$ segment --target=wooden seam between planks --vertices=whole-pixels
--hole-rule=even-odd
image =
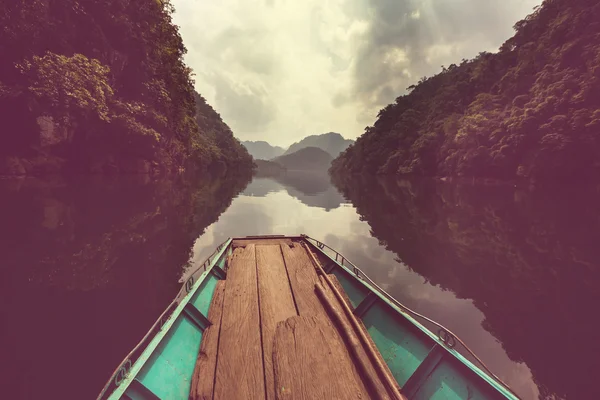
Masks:
[[[264,398],[268,400],[267,393],[267,379],[266,375],[267,371],[267,368],[265,364],[265,354],[264,350],[265,342],[263,330],[263,323],[262,325],[263,313],[261,307],[261,297],[259,284],[258,249],[262,246],[255,246],[255,258],[254,256],[256,275],[256,286],[257,296],[259,324],[260,337],[262,362],[263,372],[263,378]]]
[[[263,399],[270,400],[304,398],[350,398],[405,399],[400,393],[396,382],[392,377],[394,386],[390,387],[385,372],[391,373],[385,364],[383,370],[377,362],[384,363],[372,340],[367,342],[363,336],[368,334],[360,321],[354,319],[345,292],[335,277],[327,275],[306,244],[294,243],[291,248],[287,243],[256,242],[235,249],[228,261],[227,286],[224,281],[218,281],[208,317],[215,324],[205,331],[193,377],[190,400],[225,399]],[[216,310],[220,310],[219,323],[216,327]],[[212,367],[214,374],[206,373]]]
[[[296,312],[296,315],[299,315],[298,307],[296,301],[292,288],[292,285],[288,268],[283,252],[281,245],[279,247],[280,254],[283,261],[287,278],[287,282],[289,290],[292,296],[291,296],[293,301]]]

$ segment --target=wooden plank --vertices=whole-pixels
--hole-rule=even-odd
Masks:
[[[273,359],[276,393],[276,399],[368,399],[369,395],[351,360],[347,350],[336,330],[330,322],[314,316],[296,316],[279,323],[275,332]]]
[[[382,381],[359,337],[347,317],[343,312],[337,299],[328,285],[325,279],[321,279],[321,283],[316,285],[317,293],[324,305],[347,346],[352,356],[352,358],[366,384],[369,388],[374,398],[383,399],[388,399],[392,398],[388,393],[385,385]]]
[[[332,283],[338,290],[344,299],[344,300],[349,307],[349,308],[353,310],[353,307],[351,302],[347,294],[343,288],[343,287],[337,277],[333,274],[329,274],[327,275]]]
[[[293,243],[292,240],[288,238],[272,238],[258,239],[254,238],[252,239],[239,239],[233,240],[232,245],[234,249],[238,247],[245,247],[250,244],[261,245],[276,245],[285,244],[292,247]]]
[[[239,248],[234,251],[227,277],[220,334],[215,380],[214,399],[264,399],[265,395],[263,360],[262,353],[258,299],[256,257],[254,244],[249,244],[245,249]]]
[[[305,243],[305,249],[319,272],[320,281],[316,286],[316,291],[331,318],[335,321],[338,330],[348,345],[362,374],[366,379],[368,385],[377,398],[405,399],[400,392],[400,388],[380,355],[378,350],[364,328],[364,326],[354,315],[346,297],[324,271],[320,263]]]
[[[392,377],[393,375],[387,364],[383,358],[377,347],[360,318],[356,318],[356,321],[360,330],[364,331],[364,336],[367,340],[367,345],[372,349],[372,353],[378,358],[380,363],[383,367],[385,369],[385,373]],[[338,279],[334,274],[328,274],[329,279],[338,290],[344,299],[349,308],[352,309],[351,302]],[[339,308],[338,302],[334,295],[330,299],[334,299],[336,306],[341,313],[341,308]],[[368,299],[372,294],[373,298],[379,298],[372,293],[370,293],[367,297]],[[320,282],[324,285],[327,285],[322,278]],[[348,318],[343,318],[347,321],[343,323],[349,323]]]
[[[223,304],[225,288],[225,281],[221,280],[217,282],[208,314],[208,319],[213,324],[204,330],[199,353],[192,380],[190,399],[197,400],[212,399],[213,395],[215,372],[217,361],[217,354]]]
[[[266,399],[271,400],[275,398],[275,393],[272,355],[275,330],[278,322],[284,321],[288,318],[297,315],[286,269],[279,245],[256,245],[258,284],[261,328],[263,347],[266,391]]]
[[[322,316],[327,318],[325,310],[315,293],[315,285],[319,280],[315,269],[304,248],[297,246],[291,248],[285,244],[281,244],[281,248],[288,274],[291,288],[299,315],[312,316]]]

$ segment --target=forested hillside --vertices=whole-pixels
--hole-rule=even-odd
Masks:
[[[600,3],[593,0],[546,0],[535,12],[515,25],[516,34],[505,42],[497,54],[481,53],[475,59],[445,68],[438,75],[420,80],[418,84],[408,88],[410,92],[381,110],[375,123],[344,153],[333,163],[332,172],[338,173],[343,171],[394,174],[488,177],[506,179],[518,177],[538,179],[548,179],[595,176],[600,170],[600,98],[596,95],[600,89]]]
[[[0,173],[22,174],[65,171],[98,172],[142,172],[221,167],[241,164],[250,167],[251,159],[216,112],[194,91],[191,71],[183,62],[182,58],[186,51],[177,28],[170,19],[173,9],[169,0],[14,0],[0,4],[0,96]]]

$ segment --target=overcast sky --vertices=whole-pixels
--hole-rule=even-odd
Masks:
[[[373,124],[378,111],[391,102],[422,76],[430,76],[452,63],[460,63],[462,58],[472,58],[482,51],[495,51],[513,32],[514,23],[528,15],[542,0],[172,0],[176,10],[173,21],[178,25],[188,51],[186,62],[195,72],[196,88],[218,112],[240,140],[265,140],[274,145],[286,146],[308,135],[334,131],[353,139],[362,134],[366,126]]]

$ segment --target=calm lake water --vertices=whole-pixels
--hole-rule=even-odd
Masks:
[[[524,399],[598,399],[600,392],[594,376],[600,371],[598,306],[600,302],[600,188],[595,186],[540,189],[502,185],[438,182],[431,180],[399,181],[368,178],[337,181],[334,187],[327,176],[293,173],[277,178],[217,177],[198,180],[171,180],[134,176],[113,178],[0,180],[0,289],[3,297],[0,303],[0,386],[3,398],[39,398],[94,399],[118,363],[139,340],[176,293],[186,270],[202,263],[216,246],[231,236],[306,233],[337,249],[401,302],[443,324],[460,336],[480,357]]]

